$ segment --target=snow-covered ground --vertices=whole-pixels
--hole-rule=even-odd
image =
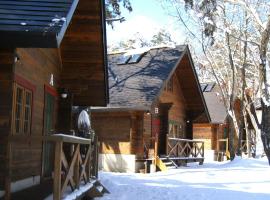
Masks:
[[[187,167],[182,167],[178,169],[173,169],[166,172],[160,172],[148,174],[107,173],[103,172],[100,175],[101,182],[105,185],[110,192],[103,197],[95,199],[104,200],[179,200],[262,200],[270,200],[270,168],[266,159],[267,158],[257,159],[243,159],[237,158],[232,162],[224,162],[220,163],[216,162],[210,162],[200,166],[196,163],[191,164]]]

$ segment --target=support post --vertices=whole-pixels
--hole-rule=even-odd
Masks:
[[[74,169],[74,175],[73,173],[74,177],[75,185],[76,189],[78,189],[80,184],[80,167],[79,158],[81,154],[80,149],[80,144],[77,144],[76,148],[76,152],[78,151],[79,153],[77,155],[75,159],[77,160],[75,160]]]
[[[56,142],[55,147],[55,152],[54,169],[54,182],[53,189],[54,187],[53,194],[53,200],[60,200],[61,198],[61,161],[62,149],[63,143],[61,142]]]
[[[5,183],[5,198],[3,199],[7,200],[10,200],[11,198],[11,164],[12,160],[11,162],[12,154],[11,144],[8,138],[7,146],[6,151],[7,149],[6,160],[6,166]]]

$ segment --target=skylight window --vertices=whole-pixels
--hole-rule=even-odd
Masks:
[[[118,59],[117,65],[118,63],[118,65],[122,65],[127,64],[131,57],[131,55],[121,55]]]
[[[130,64],[137,63],[139,62],[143,55],[142,53],[140,54],[135,54],[131,55],[131,58],[128,63]]]
[[[204,83],[199,86],[201,86],[201,90],[204,91],[207,86],[208,85]]]
[[[211,92],[215,84],[216,83],[211,83],[207,84],[206,89],[205,87],[204,92]]]

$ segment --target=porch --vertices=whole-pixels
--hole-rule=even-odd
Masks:
[[[187,165],[187,163],[195,162],[199,162],[200,165],[202,165],[204,161],[204,141],[197,140],[183,139],[170,137],[169,138],[167,134],[166,145],[166,154],[159,154],[159,148],[158,141],[155,140],[155,138],[150,138],[154,143],[154,148],[147,149],[146,145],[145,148],[148,153],[146,157],[146,159],[144,159],[145,163],[145,172],[149,172],[150,167],[151,163],[158,167],[161,171],[165,171],[171,168],[176,168],[180,166]]]
[[[5,179],[5,194],[4,199],[51,199],[55,200],[66,199],[79,199],[84,197],[89,198],[103,195],[103,193],[108,192],[98,180],[98,141],[97,136],[91,139],[82,138],[80,137],[62,134],[56,134],[54,135],[39,137],[41,136],[28,136],[30,137],[12,135],[8,139],[8,144],[10,145],[34,142],[43,142],[52,144],[54,156],[52,165],[53,167],[53,171],[50,178],[45,179],[43,178],[38,185],[13,193],[11,193],[12,171],[10,167]],[[8,165],[11,165],[12,161],[12,157],[10,157]],[[12,155],[12,148],[10,148],[9,155]]]

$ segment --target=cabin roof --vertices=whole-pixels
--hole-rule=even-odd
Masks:
[[[204,91],[203,89],[203,93],[206,103],[210,115],[211,121],[211,123],[216,124],[221,124],[225,122],[227,115],[226,109],[221,96],[220,90],[218,86],[218,85],[213,82],[209,83],[202,83],[201,85],[203,88],[205,84],[206,85]],[[208,90],[207,90],[207,87],[212,89]]]
[[[0,39],[1,47],[33,47],[44,48],[49,47],[51,48],[59,46],[63,38],[65,32],[67,28],[78,3],[78,0],[16,0],[10,1],[4,0],[0,0]]]
[[[164,47],[151,49],[145,52],[139,61],[135,63],[119,64],[119,59],[122,54],[114,54],[108,56],[109,93],[110,99],[110,103],[106,109],[120,108],[124,109],[137,107],[144,108],[149,110],[159,97],[162,92],[167,80],[169,80],[173,73],[177,73],[177,74],[181,80],[181,85],[187,104],[187,111],[194,114],[196,116],[204,112],[209,120],[209,115],[205,104],[198,80],[188,48],[186,45],[181,45],[174,48]]]
[[[138,63],[118,65],[119,57],[123,54],[116,54],[108,56],[108,66],[110,102],[109,107],[134,107],[134,105],[142,107],[150,108],[152,104],[162,87],[165,80],[167,80],[170,74],[185,50],[185,46],[179,46],[175,49],[167,48],[160,48],[152,49],[146,52]]]

